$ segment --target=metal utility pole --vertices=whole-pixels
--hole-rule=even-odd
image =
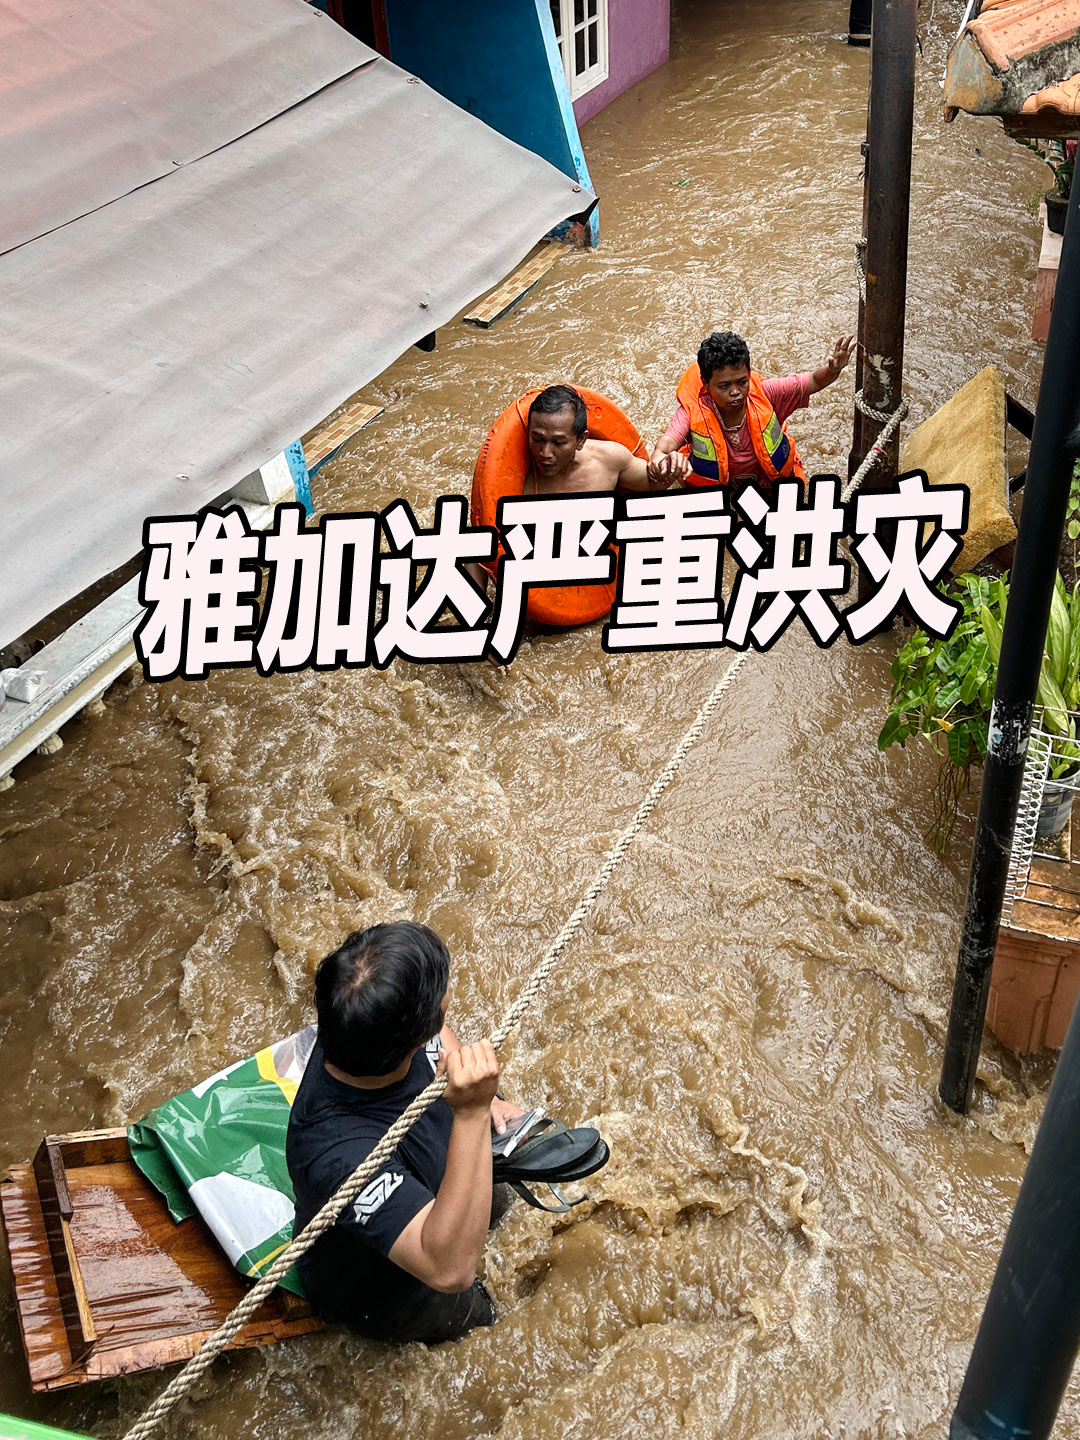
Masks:
[[[1080,1345],[1080,1096],[1080,1010],[1078,1006],[1065,1041],[989,1295],[950,1428],[950,1440],[1045,1440],[1049,1436]]]
[[[963,925],[939,1093],[949,1107],[964,1114],[970,1107],[1033,711],[1063,530],[1074,460],[1078,452],[1080,411],[1080,185],[1073,185],[1037,405],[993,704]]]
[[[917,34],[917,0],[876,0],[873,7],[866,173],[864,189],[865,301],[860,307],[859,339],[861,343],[856,369],[856,384],[862,388],[864,403],[880,413],[889,415],[898,407],[902,392],[911,164]],[[883,428],[883,423],[856,410],[849,477],[858,469]],[[895,437],[888,447],[888,457],[872,469],[863,484],[863,490],[879,489],[896,475],[899,441]]]

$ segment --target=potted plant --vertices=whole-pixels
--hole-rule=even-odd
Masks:
[[[990,713],[1008,597],[1008,582],[968,574],[958,577],[951,597],[960,600],[963,611],[948,639],[936,640],[917,629],[899,652],[891,668],[894,682],[889,712],[877,741],[880,749],[905,742],[913,735],[923,735],[940,757],[935,810],[926,839],[943,854],[954,827],[959,799],[970,785],[971,769],[985,758]],[[1080,707],[1080,583],[1070,593],[1057,576],[1037,695],[1038,703],[1044,707],[1044,722],[1055,738],[1049,771],[1054,781],[1065,781],[1080,769],[1080,750],[1073,711]],[[1047,785],[1043,803],[1048,811],[1056,799],[1062,815],[1047,814],[1040,822],[1040,834],[1053,834],[1067,822],[1074,787]]]
[[[1055,183],[1045,194],[1048,229],[1061,236],[1064,232],[1076,154],[1076,142],[1056,139],[1042,140],[1017,137],[1019,143],[1039,156],[1051,169]]]

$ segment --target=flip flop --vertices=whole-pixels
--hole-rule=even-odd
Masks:
[[[530,1135],[507,1157],[496,1157],[493,1163],[493,1182],[508,1184],[531,1206],[553,1213],[564,1213],[588,1197],[584,1195],[571,1202],[558,1188],[558,1183],[581,1179],[599,1170],[609,1159],[609,1149],[597,1130],[590,1127],[570,1129],[560,1121],[546,1116]],[[526,1188],[527,1183],[547,1184],[559,1203],[554,1206],[546,1206]]]

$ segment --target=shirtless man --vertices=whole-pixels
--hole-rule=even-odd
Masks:
[[[617,442],[590,439],[587,434],[587,409],[578,392],[566,384],[547,387],[533,401],[529,409],[528,440],[532,461],[522,493],[528,495],[609,492],[616,490],[651,491],[667,489],[675,479],[681,479],[690,466],[681,454],[666,454],[654,461],[645,461]]]
[[[521,491],[524,496],[610,492],[618,490],[655,491],[667,489],[674,480],[681,480],[690,470],[689,462],[679,453],[665,454],[647,462],[618,442],[590,439],[587,433],[587,407],[578,392],[568,385],[553,385],[540,392],[530,404],[527,437],[532,460]],[[476,583],[486,590],[490,573],[478,564],[472,562],[465,567]],[[505,669],[489,657],[490,663]]]

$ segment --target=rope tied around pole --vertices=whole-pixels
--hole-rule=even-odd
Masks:
[[[124,1440],[146,1440],[156,1433],[171,1410],[192,1388],[273,1291],[292,1266],[331,1227],[425,1111],[442,1095],[448,1083],[445,1074],[437,1076],[415,1097],[370,1153],[305,1227],[276,1258],[269,1268],[128,1431]],[[520,1023],[563,951],[575,936],[689,752],[700,736],[705,724],[741,668],[749,652],[742,652],[733,660],[713,688],[632,817],[605,856],[579,902],[533,972],[490,1041],[499,1050]]]
[[[895,410],[890,413],[877,411],[864,404],[861,390],[855,394],[855,404],[865,414],[884,426],[877,439],[870,447],[862,463],[841,494],[841,503],[846,503],[860,487],[870,470],[888,455],[888,446],[900,424],[909,412],[909,402],[903,396]]]
[[[906,401],[902,400],[900,406],[897,411],[883,411],[870,406],[864,399],[864,392],[861,388],[854,394],[854,403],[861,413],[873,420],[883,425],[887,424],[894,416],[902,410],[901,418],[906,416],[908,408]]]

